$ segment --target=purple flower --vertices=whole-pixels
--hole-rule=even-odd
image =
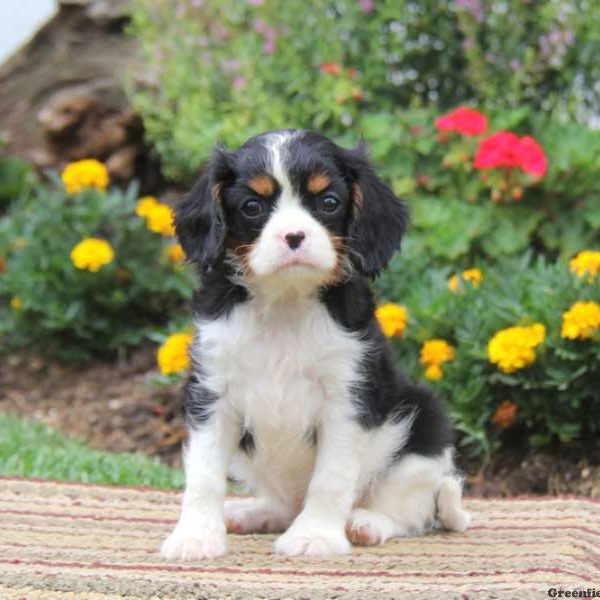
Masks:
[[[266,40],[264,44],[263,49],[264,53],[269,56],[274,54],[276,47],[275,41],[273,40]]]
[[[268,27],[263,19],[258,18],[253,21],[253,27],[256,32],[264,35]]]
[[[264,4],[264,0],[248,0],[249,4],[255,7],[258,7],[263,5]]]
[[[514,71],[518,71],[522,69],[522,65],[521,61],[515,58],[513,58],[510,62],[510,66]]]
[[[234,90],[238,91],[246,87],[246,79],[242,76],[239,76],[239,75],[234,78],[232,82],[232,86]]]
[[[202,8],[204,3],[204,0],[191,0],[191,4],[196,8]]]
[[[479,0],[455,0],[455,7],[460,10],[464,10],[472,15],[477,22],[481,23],[484,19],[484,13],[483,8]]]
[[[359,0],[359,3],[362,11],[366,14],[373,12],[375,3],[374,0]]]

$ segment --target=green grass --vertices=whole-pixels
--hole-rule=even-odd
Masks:
[[[140,485],[162,488],[180,488],[183,483],[183,474],[159,462],[158,460],[137,454],[123,453],[112,453],[91,449],[81,442],[67,437],[41,424],[27,421],[0,413],[0,475],[30,477],[39,477],[49,479],[107,484]]]

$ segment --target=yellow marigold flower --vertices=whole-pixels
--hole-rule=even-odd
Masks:
[[[149,208],[146,216],[148,229],[156,233],[166,236],[172,236],[175,232],[173,222],[173,210],[166,204],[159,203],[154,206]]]
[[[112,262],[114,258],[114,252],[111,246],[107,241],[96,238],[88,238],[83,240],[74,247],[70,254],[71,261],[76,268],[93,272],[97,272],[102,267]]]
[[[590,280],[597,276],[600,272],[600,251],[592,251],[586,250],[577,254],[569,263],[570,271],[576,274],[579,278],[583,278],[587,274]]]
[[[69,194],[76,194],[88,188],[92,188],[103,191],[109,186],[109,175],[106,166],[100,162],[94,159],[85,159],[69,163],[63,171],[61,177],[66,189]]]
[[[467,281],[471,283],[475,288],[479,287],[483,279],[483,274],[481,270],[476,268],[472,268],[462,272],[461,276],[455,275],[450,278],[448,282],[448,287],[451,291],[456,292],[459,290],[460,284],[460,280]]]
[[[11,251],[12,249],[15,253],[23,249],[27,246],[28,242],[26,238],[20,237],[15,239],[11,246]]]
[[[455,349],[443,339],[433,339],[425,342],[421,348],[420,361],[422,365],[429,365],[425,372],[426,378],[432,380],[439,380],[443,378],[443,372],[440,365],[455,358]]]
[[[510,373],[532,364],[536,359],[535,348],[545,340],[546,329],[543,324],[537,323],[529,327],[511,327],[497,332],[488,343],[488,356],[491,363],[496,364],[504,373]]]
[[[491,419],[492,423],[502,428],[507,428],[512,426],[516,419],[516,415],[518,411],[518,405],[505,399],[497,409]]]
[[[136,215],[141,217],[146,218],[152,209],[159,204],[158,200],[153,196],[144,196],[138,200],[135,210]]]
[[[408,314],[406,309],[400,305],[392,303],[388,303],[378,307],[376,311],[376,317],[383,332],[386,337],[400,336],[404,333],[408,319]]]
[[[159,347],[157,355],[157,360],[160,371],[163,375],[167,375],[180,372],[189,368],[190,364],[189,350],[193,337],[191,333],[178,333],[170,335],[163,344]]]
[[[10,304],[11,308],[16,311],[18,311],[22,310],[23,306],[23,302],[21,298],[17,296],[16,296],[11,299]]]
[[[172,244],[167,249],[167,255],[172,262],[177,264],[183,262],[185,259],[185,254],[181,245],[179,244]]]
[[[563,313],[562,320],[561,337],[569,339],[590,339],[598,328],[600,328],[600,305],[592,301],[586,302],[582,301],[578,301],[567,311]]]
[[[428,366],[425,372],[425,376],[427,379],[435,381],[443,379],[443,371],[439,364],[433,364]]]

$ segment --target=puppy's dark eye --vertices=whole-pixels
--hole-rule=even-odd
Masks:
[[[326,213],[333,213],[339,208],[340,204],[340,200],[336,197],[332,195],[326,195],[321,198],[319,202],[319,206],[320,210]]]
[[[255,199],[248,199],[242,204],[241,209],[243,213],[247,216],[252,218],[260,216],[263,210],[263,206],[261,202]]]

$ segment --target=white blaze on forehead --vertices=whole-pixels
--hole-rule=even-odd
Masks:
[[[295,137],[298,133],[286,132],[278,132],[269,135],[266,141],[266,145],[271,157],[271,173],[280,185],[281,192],[277,202],[278,209],[287,206],[297,206],[301,203],[298,196],[294,194],[287,170],[284,165],[284,158],[286,151],[286,147],[290,140]]]

